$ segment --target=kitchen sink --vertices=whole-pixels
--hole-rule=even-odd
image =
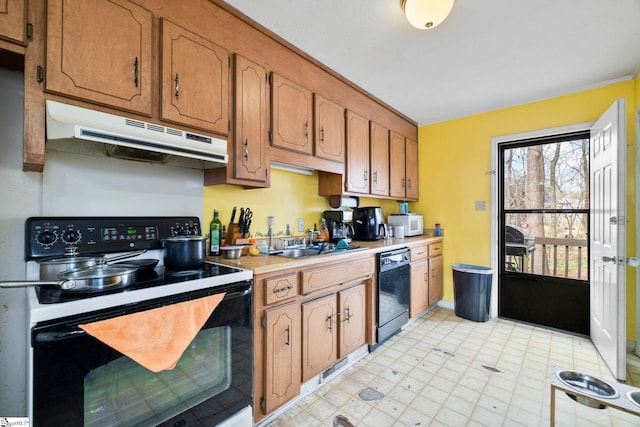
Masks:
[[[355,246],[350,245],[346,246],[340,245],[326,244],[326,245],[297,248],[291,248],[273,253],[275,255],[291,258],[303,258],[333,254],[352,252],[353,250],[366,249],[365,247]]]
[[[274,254],[277,255],[292,258],[301,258],[305,257],[316,256],[320,254],[320,249],[306,248],[295,248],[291,249],[283,249],[282,252]]]

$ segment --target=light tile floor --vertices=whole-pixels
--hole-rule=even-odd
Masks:
[[[550,379],[553,365],[569,368],[616,383],[590,340],[501,319],[493,319],[487,322],[474,322],[459,318],[449,309],[438,307],[411,324],[406,329],[304,398],[266,425],[270,427],[293,426],[333,426],[334,417],[341,414],[357,427],[412,426],[550,426]],[[640,417],[614,409],[593,409],[575,402],[559,391],[556,395],[556,426],[640,426]],[[640,358],[638,363],[628,368],[636,371],[629,377],[640,378]]]

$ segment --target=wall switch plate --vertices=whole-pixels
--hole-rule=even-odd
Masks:
[[[298,218],[298,232],[304,232],[304,219],[302,218]]]
[[[476,201],[475,204],[475,210],[478,211],[485,211],[486,209],[486,201]]]

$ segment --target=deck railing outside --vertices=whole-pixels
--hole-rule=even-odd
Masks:
[[[521,266],[518,270],[534,274],[583,280],[588,280],[588,267],[589,263],[588,256],[588,241],[584,239],[553,238],[535,237],[535,250],[529,256],[517,261]]]

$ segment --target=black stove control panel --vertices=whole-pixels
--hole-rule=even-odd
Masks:
[[[202,235],[199,217],[32,217],[27,219],[25,226],[25,239],[26,260],[32,260],[46,257],[61,256],[70,253],[82,255],[110,253],[146,249],[162,249],[162,239],[179,235]]]

